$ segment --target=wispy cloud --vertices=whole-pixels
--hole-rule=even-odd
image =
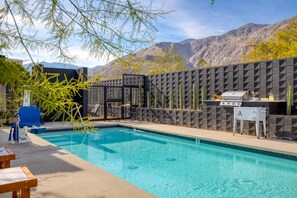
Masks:
[[[69,49],[69,54],[70,54],[77,57],[77,59],[71,64],[75,64],[81,66],[90,67],[94,67],[100,65],[105,65],[106,63],[111,61],[115,59],[117,57],[111,56],[108,59],[105,57],[98,58],[90,57],[88,53],[85,51],[81,50],[79,46],[74,46],[70,48]],[[55,56],[51,56],[48,52],[44,51],[41,51],[37,52],[33,52],[30,54],[34,57],[34,61],[37,63],[45,61],[48,62],[59,62],[59,61]],[[17,49],[12,52],[9,52],[3,53],[7,56],[12,58],[16,58],[20,59],[24,61],[24,64],[29,63],[31,63],[31,59],[30,61],[28,54],[24,51],[20,49]]]
[[[177,12],[174,17],[175,18],[174,22],[170,23],[169,25],[178,30],[178,33],[183,35],[188,38],[196,38],[196,39],[204,37],[213,35],[218,33],[217,30],[202,23],[199,19],[191,17],[191,15],[187,13],[181,12]]]
[[[193,38],[197,39],[209,36],[220,34],[223,33],[221,29],[214,28],[211,24],[205,22],[205,18],[203,18],[203,13],[199,14],[199,10],[197,15],[197,11],[195,5],[191,8],[183,8],[183,4],[186,4],[188,1],[177,0],[169,3],[168,9],[175,10],[175,11],[169,14],[164,18],[160,19],[159,22],[160,31],[159,36],[162,38],[167,36],[162,32],[166,32],[171,35],[175,35],[179,39]]]

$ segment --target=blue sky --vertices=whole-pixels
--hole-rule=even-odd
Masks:
[[[239,27],[248,23],[267,24],[272,24],[297,15],[297,0],[216,0],[215,4],[211,8],[210,0],[167,0],[165,3],[166,7],[177,11],[169,14],[158,22],[157,26],[159,30],[157,37],[157,41],[173,41],[177,42],[189,38],[202,38],[208,36],[218,35],[228,31]]]
[[[219,35],[228,31],[239,27],[248,23],[267,24],[272,24],[297,15],[297,0],[216,0],[215,4],[211,7],[210,0],[153,0],[153,7],[159,7],[164,4],[166,9],[175,10],[175,11],[159,19],[156,24],[158,30],[155,42],[169,41],[174,42],[178,42],[189,38],[193,38],[197,39],[209,36]],[[70,50],[71,54],[77,54],[80,58],[76,60],[73,64],[90,67],[106,64],[109,60],[89,57],[87,53],[80,50],[79,45],[74,44]],[[48,62],[57,62],[58,60],[54,57],[48,56],[48,53],[42,52],[32,54],[37,58],[37,62],[47,61]],[[16,50],[12,55],[7,55],[10,57],[24,59],[25,63],[28,58],[25,53],[20,50]]]

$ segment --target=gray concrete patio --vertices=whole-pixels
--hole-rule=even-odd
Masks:
[[[33,197],[59,197],[63,198],[84,197],[90,197],[94,198],[105,197],[153,197],[152,195],[113,175],[52,144],[33,134],[29,134],[32,140],[32,144],[16,144],[12,145],[7,142],[9,128],[2,128],[0,131],[0,146],[8,146],[16,153],[17,159],[12,162],[12,166],[26,165],[38,179],[38,187],[31,191]],[[94,122],[93,124],[97,126],[112,126],[119,125],[133,127],[140,129],[149,130],[165,133],[197,138],[254,148],[289,154],[297,157],[297,143],[293,142],[267,139],[262,138],[258,140],[255,136],[240,135],[232,136],[232,133],[219,131],[214,131],[175,126],[149,123],[124,121],[122,122]],[[65,128],[69,128],[69,123],[46,123],[47,128],[52,130]],[[1,197],[10,197],[10,194],[2,194]]]

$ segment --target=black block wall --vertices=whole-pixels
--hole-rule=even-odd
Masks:
[[[297,106],[297,57],[294,58],[280,59],[270,61],[266,61],[234,65],[192,70],[187,71],[152,75],[146,77],[146,91],[150,91],[153,100],[155,89],[164,94],[166,99],[166,106],[169,107],[169,93],[171,88],[174,93],[174,103],[177,108],[179,104],[179,85],[183,82],[185,93],[185,108],[189,109],[193,106],[192,101],[192,87],[194,83],[197,85],[198,91],[198,102],[200,106],[202,104],[201,95],[202,87],[206,85],[207,99],[210,99],[211,95],[217,90],[223,92],[227,91],[248,90],[257,92],[262,97],[268,97],[269,93],[273,94],[276,100],[286,100],[286,91],[288,84],[292,85],[294,92],[293,96],[294,106]],[[113,86],[123,86],[123,79],[116,79],[114,80],[107,80],[99,82],[98,85]],[[138,85],[141,78],[137,77],[129,77],[124,79],[126,85]]]
[[[248,91],[254,91],[258,93],[260,97],[267,97],[271,92],[276,100],[286,101],[286,94],[288,85],[293,85],[293,114],[297,114],[296,105],[297,107],[297,57],[292,58],[280,59],[274,60],[239,64],[209,68],[189,70],[187,71],[146,76],[146,92],[150,90],[153,104],[154,90],[156,89],[167,97],[166,107],[169,107],[169,97],[170,89],[172,89],[174,94],[174,108],[179,108],[179,85],[183,82],[185,93],[185,110],[169,109],[147,109],[141,108],[137,110],[139,119],[145,121],[170,124],[198,128],[228,131],[233,131],[233,109],[216,106],[207,106],[203,104],[201,99],[202,91],[202,87],[205,86],[208,100],[217,89],[222,92],[229,91],[237,91],[241,90]],[[275,115],[275,111],[269,115],[267,122],[269,135],[271,137],[290,139],[297,140],[297,116]],[[194,83],[198,86],[198,105],[204,105],[203,111],[192,111],[192,87]],[[245,122],[244,127],[244,133],[255,134],[255,128],[254,123]],[[102,81],[101,85],[118,86],[123,84],[121,79],[116,80]],[[285,112],[285,110],[277,112]]]
[[[151,86],[149,90],[153,93],[155,88],[162,91],[168,98],[170,89],[173,89],[174,93],[174,103],[177,107],[179,103],[179,84],[183,82],[185,89],[185,108],[189,110],[192,106],[192,87],[195,82],[198,88],[198,103],[201,104],[201,94],[202,86],[206,86],[207,95],[207,99],[210,99],[211,95],[218,89],[222,92],[229,91],[248,90],[257,92],[262,97],[268,97],[269,93],[273,94],[276,100],[286,100],[286,92],[288,84],[292,85],[294,89],[294,105],[297,105],[297,58],[289,58],[285,59],[281,59],[270,61],[266,61],[234,65],[192,70],[187,71],[153,75],[148,76],[148,81]],[[169,100],[166,105],[169,106]]]

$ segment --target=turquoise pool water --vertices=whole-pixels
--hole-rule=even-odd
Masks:
[[[158,134],[139,131],[127,128],[115,127],[117,128],[104,128],[92,131],[89,135],[85,137],[79,132],[55,132],[40,134],[39,136],[52,143],[137,186],[159,197],[166,197],[170,198],[175,197],[225,197],[229,198],[238,197],[261,197],[265,198],[280,197],[289,198],[297,197],[297,161],[290,160],[219,146]]]

